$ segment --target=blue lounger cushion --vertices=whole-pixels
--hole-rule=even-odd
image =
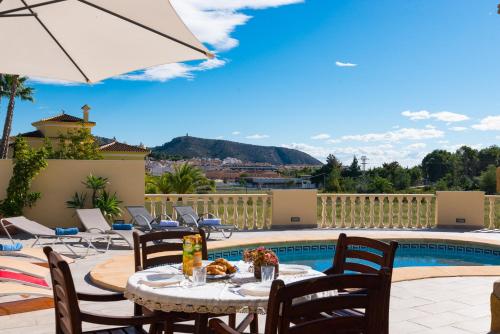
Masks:
[[[166,227],[179,227],[179,223],[178,221],[168,220],[161,220],[158,224],[159,226]]]
[[[14,244],[0,244],[0,251],[20,251],[23,247],[23,245],[21,243],[17,242]]]
[[[55,228],[55,231],[56,235],[64,236],[65,235],[75,235],[79,233],[79,229],[76,227],[67,228],[63,228],[57,227],[59,228]]]
[[[219,218],[206,218],[199,222],[199,225],[212,226],[216,226],[221,225],[221,219]]]
[[[112,230],[133,230],[133,224],[121,223],[114,223],[112,226]]]

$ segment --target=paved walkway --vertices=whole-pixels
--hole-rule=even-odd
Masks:
[[[437,333],[441,334],[454,333],[458,334],[465,333],[488,333],[490,322],[489,300],[493,282],[500,278],[500,277],[459,277],[437,278],[398,282],[392,285],[390,323],[392,333],[397,334],[401,333],[406,334],[415,333],[428,334]],[[54,332],[54,323],[53,309],[0,317],[0,333],[4,334],[23,333],[41,334]],[[89,270],[99,263],[114,256],[130,253],[130,250],[111,250],[105,254],[92,255],[82,260],[77,260],[71,267],[75,281],[78,290],[84,292],[106,292],[90,284],[88,276]],[[341,231],[337,230],[322,231],[293,231],[238,233],[231,239],[231,243],[241,242],[245,239],[273,239],[279,235],[292,239],[307,236],[313,238],[333,238]],[[105,314],[132,315],[132,305],[129,301],[108,303],[82,303],[82,309]],[[450,235],[462,240],[481,239],[491,244],[499,244],[500,237],[498,233],[445,233],[440,236],[446,238]],[[386,237],[395,238],[401,237],[409,232],[388,231],[352,231],[348,234],[360,234],[374,237],[383,233]],[[433,238],[438,235],[434,232],[410,232],[414,236],[419,238],[423,235]],[[86,325],[85,329],[97,328],[95,325]],[[56,250],[65,250],[57,245]],[[214,246],[219,242],[211,242]],[[263,317],[260,326],[264,324]]]

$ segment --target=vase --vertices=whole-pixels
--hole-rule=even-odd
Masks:
[[[253,268],[254,277],[258,280],[262,279],[261,278],[261,265],[255,265],[254,263]],[[278,278],[279,274],[279,263],[274,266],[275,268],[274,275],[274,279]]]

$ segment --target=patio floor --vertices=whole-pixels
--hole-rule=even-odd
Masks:
[[[438,333],[442,334],[453,333],[488,333],[490,324],[489,300],[492,289],[492,285],[500,276],[492,277],[455,277],[435,278],[396,282],[392,285],[390,319],[391,333]],[[0,317],[0,333],[5,334],[26,332],[33,333],[54,333],[54,321],[53,310],[49,309],[27,313]],[[104,254],[92,255],[84,259],[80,259],[71,265],[74,278],[78,290],[84,292],[106,292],[92,285],[87,274],[94,266],[114,256],[129,254],[131,250],[118,250],[114,249]],[[292,238],[306,235],[312,238],[321,235],[325,238],[338,234],[340,230],[317,231],[293,231],[238,233],[231,239],[231,243],[237,243],[249,238],[265,238],[273,239],[278,236]],[[126,301],[109,303],[82,303],[82,309],[109,314],[132,315],[132,304]],[[500,233],[452,233],[456,237],[467,239],[472,236],[479,239],[487,239],[494,244],[500,243]],[[390,231],[385,232],[355,230],[346,233],[366,234],[372,236],[383,233],[389,237],[402,237],[403,232]],[[422,232],[404,232],[418,237]],[[98,328],[93,325],[87,325],[85,329]],[[443,233],[440,237],[447,238],[449,233]],[[432,232],[432,238],[440,232]],[[57,245],[56,250],[65,250]],[[264,317],[259,324],[264,325]],[[220,241],[210,242],[215,245]]]

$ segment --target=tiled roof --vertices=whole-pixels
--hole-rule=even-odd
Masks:
[[[100,150],[104,152],[132,152],[147,153],[151,152],[148,149],[142,148],[138,146],[129,145],[127,144],[114,141],[114,142],[104,145],[100,146]]]
[[[36,130],[34,131],[28,132],[20,134],[18,135],[22,137],[37,138],[44,138],[44,136],[42,132],[38,130]]]
[[[65,113],[52,117],[43,119],[37,122],[52,122],[50,121],[57,122],[73,122],[73,123],[77,122],[81,122],[85,121],[81,118],[67,114],[63,114]],[[87,122],[90,123],[94,123],[92,122]]]

